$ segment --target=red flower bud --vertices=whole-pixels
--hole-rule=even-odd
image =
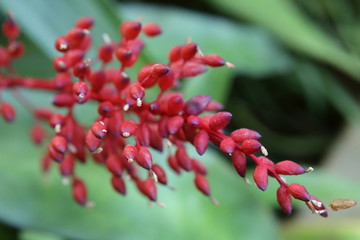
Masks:
[[[238,129],[232,132],[230,136],[234,141],[238,143],[242,143],[244,140],[248,139],[252,139],[256,140],[260,138],[261,136],[260,134],[255,131],[249,129],[243,128],[239,129]]]
[[[23,43],[16,41],[11,41],[7,46],[7,50],[9,55],[13,58],[18,58],[22,56],[24,52],[25,48],[23,44]]]
[[[167,138],[169,134],[168,135],[167,127],[167,123],[169,118],[165,115],[161,117],[158,124],[158,129],[159,133],[162,138]]]
[[[60,52],[65,52],[69,50],[70,46],[70,44],[68,40],[65,36],[60,36],[56,39],[55,44],[55,49]]]
[[[73,88],[73,96],[77,103],[82,104],[86,102],[90,97],[90,92],[86,83],[81,81],[82,82],[78,82],[74,83]]]
[[[214,100],[211,100],[209,104],[206,106],[205,111],[220,111],[224,109],[224,106],[220,103]]]
[[[72,188],[73,197],[75,201],[81,205],[85,206],[87,203],[87,192],[86,187],[83,181],[76,177],[75,177],[73,181]]]
[[[145,25],[144,26],[142,30],[147,36],[152,37],[156,36],[160,34],[161,34],[162,30],[161,29],[157,24],[153,23],[149,23]]]
[[[98,139],[103,139],[106,135],[107,134],[107,130],[105,125],[104,122],[100,121],[93,123],[91,127],[91,130],[95,137],[100,138]]]
[[[35,117],[42,120],[49,120],[52,115],[53,115],[53,113],[51,109],[43,108],[38,108],[34,110]]]
[[[141,30],[141,23],[137,21],[125,21],[121,24],[120,28],[120,32],[123,37],[127,40],[132,40],[136,38],[140,32]]]
[[[99,49],[98,50],[98,55],[102,62],[105,63],[109,63],[111,60],[112,62],[113,54],[114,51],[112,45],[108,43],[104,43],[106,44],[101,45]]]
[[[237,149],[233,152],[232,157],[232,163],[234,167],[237,172],[241,177],[245,177],[246,173],[246,155],[241,151]]]
[[[90,151],[90,152],[95,153],[98,151],[102,143],[102,140],[96,137],[91,130],[87,132],[85,139],[85,143],[87,147]]]
[[[89,76],[89,81],[91,84],[92,90],[96,92],[98,92],[102,89],[106,82],[106,73],[104,71],[100,70],[100,71],[91,72]]]
[[[180,167],[186,171],[191,171],[192,169],[192,167],[191,160],[186,151],[184,147],[178,147],[176,151],[176,159]]]
[[[188,43],[184,45],[181,50],[181,57],[185,60],[189,60],[195,56],[195,55],[198,51],[198,45],[195,43]]]
[[[60,90],[62,90],[72,85],[71,75],[67,72],[63,72],[65,73],[59,73],[55,76],[54,81],[55,87]]]
[[[145,91],[143,87],[139,84],[135,83],[130,86],[129,93],[132,98],[137,101],[137,105],[139,108],[142,104],[142,101],[141,101],[145,95]]]
[[[179,60],[181,58],[181,54],[183,46],[184,45],[179,45],[172,47],[170,50],[168,55],[170,62],[174,62]]]
[[[69,176],[73,175],[74,171],[74,159],[70,154],[63,159],[59,165],[59,169],[62,176]]]
[[[6,102],[2,102],[1,104],[0,102],[0,112],[2,116],[6,122],[11,122],[15,119],[16,113],[14,107],[10,104]]]
[[[158,131],[158,125],[156,124],[149,124],[149,141],[150,141],[149,145],[160,152],[164,151],[163,150],[163,141]]]
[[[65,72],[68,68],[68,66],[66,62],[65,57],[61,56],[60,56],[53,58],[53,65],[54,69],[58,72]]]
[[[184,110],[188,115],[198,115],[202,113],[210,102],[211,101],[211,97],[206,95],[198,95],[191,98],[187,101],[185,105]]]
[[[302,174],[306,172],[306,169],[293,161],[285,160],[286,161],[282,161],[275,164],[275,170],[277,174],[288,175],[297,175]]]
[[[208,133],[204,130],[200,130],[195,136],[194,141],[194,145],[199,155],[203,155],[205,152],[208,146],[209,141],[209,137]]]
[[[90,73],[90,66],[88,62],[84,62],[82,61],[80,62],[79,62],[74,65],[73,72],[74,76],[78,77],[79,79],[83,79],[87,77]]]
[[[132,162],[135,158],[137,154],[137,148],[133,145],[126,145],[123,152],[123,156],[130,162]]]
[[[79,74],[84,74],[80,71],[84,71],[86,75],[89,68],[82,62],[84,58],[85,54],[85,52],[84,50],[76,49],[68,52],[67,53],[65,56],[66,62],[68,67],[73,67],[78,64],[80,64],[76,67],[79,68],[75,71],[79,71]]]
[[[225,65],[225,63],[224,58],[223,60],[220,56],[213,54],[211,55],[207,55],[202,57],[202,60],[203,58],[205,64],[212,67],[217,67]]]
[[[46,154],[42,157],[41,162],[41,168],[44,173],[47,173],[49,171],[51,164],[51,156],[50,158],[49,154]]]
[[[75,27],[85,29],[89,29],[94,25],[94,21],[93,18],[89,17],[82,17],[76,21],[75,26]]]
[[[168,184],[167,183],[167,178],[166,174],[164,170],[160,165],[156,164],[153,165],[151,170],[157,175],[157,178],[158,182],[164,185]]]
[[[98,109],[98,113],[102,116],[108,118],[112,117],[114,115],[115,111],[114,106],[111,102],[107,101],[104,101],[100,103]]]
[[[145,88],[149,88],[153,86],[157,81],[157,77],[156,76],[152,76],[150,72],[151,72],[152,66],[156,65],[154,64],[149,64],[147,65],[146,65],[139,70],[137,79],[141,86]]]
[[[209,126],[211,129],[216,131],[224,128],[230,121],[232,117],[232,114],[228,112],[220,112],[215,114],[210,118],[209,122]]]
[[[296,183],[293,183],[288,186],[288,190],[289,192],[293,197],[302,201],[308,201],[310,200],[310,196],[305,187],[301,185]]]
[[[71,107],[75,102],[73,96],[69,93],[64,92],[60,92],[54,96],[52,101],[53,105],[57,106],[58,107]]]
[[[31,131],[31,138],[34,143],[39,145],[42,144],[43,141],[45,136],[46,135],[45,130],[40,124],[35,123],[32,128]]]
[[[256,184],[262,191],[265,191],[268,185],[268,172],[267,167],[262,165],[258,165],[255,169],[253,173],[253,177]]]
[[[115,176],[114,174],[111,179],[111,183],[114,189],[121,194],[124,195],[126,194],[126,186],[124,180],[119,176]]]
[[[277,200],[280,206],[286,214],[290,215],[292,211],[292,201],[291,196],[287,188],[286,187],[281,185],[278,189],[277,192]]]
[[[64,154],[67,150],[67,143],[66,139],[62,136],[56,135],[58,136],[54,136],[51,140],[50,143],[54,150],[60,153]]]
[[[261,149],[261,143],[256,140],[251,139],[247,139],[245,140],[244,140],[240,147],[241,150],[246,154],[253,154],[257,152]]]
[[[176,115],[181,112],[184,106],[184,103],[182,94],[176,94],[168,99],[167,104],[167,111],[166,111],[168,115]]]
[[[48,146],[48,152],[50,157],[57,162],[59,162],[63,161],[64,157],[64,154],[59,152],[55,150],[53,146],[50,143]]]
[[[132,52],[131,50],[120,47],[121,48],[119,48],[115,51],[115,55],[118,60],[118,61],[122,63],[122,65],[126,66],[128,61],[130,61],[132,56]]]
[[[183,126],[184,122],[184,120],[182,116],[176,115],[178,116],[170,117],[167,123],[167,129],[169,133],[169,134],[173,134],[177,133],[179,129]]]
[[[193,77],[199,75],[203,73],[207,70],[207,67],[203,64],[198,63],[194,62],[186,62],[183,66],[181,74],[182,77]]]
[[[117,176],[121,176],[123,169],[121,164],[120,161],[119,157],[113,154],[106,159],[106,164],[107,168],[113,175]]]
[[[178,174],[180,174],[181,173],[181,169],[178,162],[177,161],[176,157],[173,155],[169,155],[167,160],[168,164],[173,171]]]
[[[192,170],[193,169],[195,173],[203,175],[207,175],[207,170],[204,164],[200,161],[196,159],[191,159],[192,166]]]
[[[141,146],[144,146],[149,147],[150,143],[150,134],[149,129],[147,124],[140,124],[136,133],[136,138],[138,142]]]
[[[211,192],[210,189],[209,184],[207,180],[203,175],[199,174],[195,174],[195,178],[194,181],[197,188],[200,191],[205,195],[209,196]]]
[[[232,138],[228,137],[227,137],[223,139],[220,144],[220,148],[224,153],[228,154],[232,154],[234,152],[235,148],[235,143]]]
[[[136,162],[142,167],[148,170],[150,170],[152,167],[152,156],[150,152],[147,147],[141,146],[138,151],[138,153],[136,157]]]
[[[9,54],[6,49],[1,46],[0,47],[0,67],[2,67],[8,65],[10,61],[10,57]]]
[[[9,13],[7,17],[2,24],[2,31],[6,38],[10,39],[14,39],[18,37],[20,33],[20,30],[18,26]]]
[[[74,48],[79,46],[89,33],[89,31],[85,29],[75,27],[75,28],[70,29],[67,33],[65,37],[67,38],[70,43],[71,47]]]
[[[189,116],[187,119],[187,123],[190,127],[194,128],[198,128],[201,122],[201,118],[196,116]]]
[[[274,162],[267,158],[268,157],[261,156],[257,158],[258,160],[258,164],[260,164],[268,167],[268,169],[275,170],[275,166]]]
[[[143,193],[152,201],[156,201],[157,199],[157,189],[155,183],[152,179],[149,178],[143,182]]]
[[[52,114],[50,118],[49,119],[49,124],[51,127],[56,129],[57,128],[61,127],[65,125],[65,119],[66,119],[63,115],[59,114]]]
[[[113,83],[118,91],[122,91],[123,90],[128,86],[130,82],[130,78],[129,77],[126,73],[121,71],[118,69],[108,69],[106,73],[106,76],[107,80]]]
[[[125,138],[127,138],[135,134],[136,131],[138,126],[137,125],[134,121],[128,120],[130,121],[125,121],[121,123],[120,128],[121,135]]]

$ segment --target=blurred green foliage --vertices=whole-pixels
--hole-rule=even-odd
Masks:
[[[262,143],[268,148],[271,158],[276,161],[286,159],[302,160],[305,165],[320,164],[320,160],[339,133],[346,120],[356,123],[360,122],[360,113],[357,101],[360,75],[360,33],[358,12],[360,4],[356,1],[316,0],[295,1],[279,0],[208,0],[198,1],[205,6],[193,5],[198,11],[163,4],[159,5],[89,0],[49,0],[0,0],[0,8],[3,14],[7,11],[13,12],[23,31],[23,39],[27,47],[25,57],[15,63],[15,67],[24,75],[51,77],[53,73],[51,59],[56,53],[53,47],[54,39],[67,31],[78,17],[86,15],[94,17],[97,25],[92,32],[96,47],[102,42],[101,33],[107,33],[113,40],[118,40],[118,25],[121,19],[136,19],[141,17],[143,22],[157,22],[163,27],[163,34],[155,39],[146,39],[147,46],[140,63],[152,61],[166,62],[166,55],[171,46],[185,42],[188,36],[199,45],[204,53],[216,53],[235,64],[237,69],[212,69],[206,74],[182,83],[182,88],[187,98],[196,94],[207,94],[224,103],[226,109],[233,113],[232,128],[249,127],[261,132],[263,136]],[[209,177],[213,194],[222,203],[216,207],[194,189],[191,175],[178,176],[170,175],[170,184],[178,190],[174,192],[166,188],[160,188],[160,200],[168,204],[165,209],[147,205],[146,201],[130,184],[128,196],[121,198],[110,187],[108,173],[94,163],[79,166],[79,174],[84,177],[89,186],[90,198],[96,202],[96,207],[90,210],[81,208],[72,202],[69,186],[62,186],[55,165],[46,181],[41,174],[38,163],[43,150],[32,146],[27,135],[32,123],[31,116],[23,110],[21,106],[17,106],[18,116],[15,123],[10,125],[0,122],[0,128],[4,137],[0,138],[0,219],[6,224],[19,228],[19,239],[169,239],[232,239],[327,239],[330,235],[338,239],[357,239],[360,234],[355,225],[334,221],[315,227],[305,221],[300,224],[284,224],[276,216],[274,209],[278,210],[276,199],[276,183],[272,182],[267,192],[261,192],[254,186],[246,186],[227,162],[227,158],[211,149],[203,158],[210,171]],[[326,162],[322,162],[323,169],[310,175],[287,179],[306,185],[311,192],[328,201],[343,195],[359,200],[359,194],[353,191],[359,183],[343,176],[338,176],[326,168]],[[35,91],[22,91],[35,104],[50,105],[52,95]],[[94,116],[95,109],[90,106],[77,109],[77,116]],[[16,233],[4,225],[0,230],[0,238],[12,239]],[[156,155],[156,161],[164,162],[165,155]],[[4,97],[15,103],[6,93]],[[174,1],[178,5],[187,3]],[[201,14],[200,9],[208,12]],[[135,76],[135,70],[129,74]]]

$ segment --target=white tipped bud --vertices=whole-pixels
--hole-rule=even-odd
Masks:
[[[158,206],[163,208],[166,207],[166,204],[161,202],[156,202]]]
[[[61,129],[61,124],[56,124],[55,127],[55,131],[56,133],[60,133]]]
[[[151,170],[149,170],[150,176],[153,181],[154,179],[154,182],[158,182],[158,178],[155,172]]]
[[[103,33],[102,36],[104,43],[108,44],[112,44],[110,43],[112,42],[110,37],[107,33]]]
[[[69,177],[65,176],[63,177],[62,178],[62,184],[65,185],[69,185]]]
[[[137,103],[137,106],[140,107],[142,106],[142,100],[139,98],[136,99]]]
[[[91,208],[95,207],[95,203],[90,201],[89,201],[85,203],[85,207],[87,208]]]
[[[246,184],[251,185],[252,185],[251,181],[247,178],[245,176],[244,180]]]
[[[123,132],[122,135],[125,139],[126,138],[130,137],[130,133],[128,132]]]
[[[305,173],[308,173],[314,171],[314,168],[310,167],[306,169]]]
[[[68,44],[62,43],[61,43],[59,47],[60,50],[64,50],[68,49]]]
[[[123,111],[125,111],[125,112],[129,110],[130,106],[129,104],[125,104],[123,107]]]
[[[210,200],[214,203],[213,204],[217,206],[218,204],[219,206],[219,201],[212,196],[210,196]]]
[[[230,62],[225,62],[225,65],[229,68],[235,68],[235,65]]]
[[[264,156],[268,156],[268,152],[266,148],[263,146],[261,146],[261,151]]]
[[[104,150],[102,149],[104,148],[100,147],[93,152],[91,153],[95,154],[100,153]]]
[[[313,200],[310,200],[313,205],[315,205],[315,206],[320,208],[322,205],[322,203],[318,201],[314,200],[316,199],[311,199]]]
[[[68,143],[68,148],[71,153],[75,154],[77,151],[76,147],[74,147],[76,146],[71,143]]]

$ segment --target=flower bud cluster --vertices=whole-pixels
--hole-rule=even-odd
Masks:
[[[280,206],[286,213],[291,214],[293,198],[305,202],[314,213],[326,216],[326,210],[319,199],[309,194],[304,186],[294,183],[288,185],[280,175],[299,175],[309,171],[294,162],[287,160],[275,164],[268,158],[266,148],[258,141],[261,136],[258,132],[244,128],[238,129],[226,136],[224,129],[232,119],[232,113],[222,111],[222,105],[205,95],[198,95],[186,100],[182,92],[168,91],[179,86],[182,79],[196,76],[205,72],[208,67],[235,66],[216,55],[204,55],[197,44],[189,41],[171,48],[168,55],[168,63],[150,63],[140,69],[137,76],[129,76],[127,72],[138,60],[144,45],[141,34],[151,37],[159,35],[162,30],[158,25],[151,23],[143,25],[140,21],[126,21],[120,24],[119,30],[122,40],[114,41],[104,34],[104,43],[98,47],[97,56],[88,56],[92,43],[91,29],[94,24],[93,18],[85,17],[79,19],[69,31],[56,39],[54,47],[60,54],[52,60],[56,75],[48,80],[22,77],[11,71],[11,60],[21,56],[24,48],[16,39],[20,31],[10,14],[2,26],[3,34],[10,41],[6,47],[0,46],[0,76],[0,88],[15,88],[20,87],[52,90],[55,94],[52,102],[55,107],[66,109],[65,114],[60,114],[49,110],[28,105],[36,120],[30,134],[35,144],[41,144],[46,134],[41,123],[46,122],[54,129],[54,134],[47,145],[47,149],[42,159],[42,168],[46,173],[55,161],[64,182],[72,181],[73,198],[78,203],[85,206],[92,206],[88,199],[86,185],[76,171],[76,165],[87,161],[91,158],[109,171],[109,181],[115,191],[125,196],[128,179],[132,180],[139,191],[151,201],[157,202],[157,189],[159,184],[168,185],[168,180],[165,171],[157,159],[153,159],[150,148],[162,152],[166,142],[169,149],[167,164],[175,173],[190,172],[194,175],[194,184],[199,191],[217,203],[211,192],[209,183],[206,177],[208,172],[204,163],[188,155],[186,148],[187,143],[192,144],[199,155],[203,155],[211,143],[218,147],[225,155],[230,156],[234,168],[239,175],[248,181],[246,177],[248,160],[254,161],[256,165],[252,176],[257,186],[264,191],[268,188],[268,177],[275,178],[280,185],[277,192],[277,198]],[[74,115],[75,107],[80,104],[85,104],[90,101],[97,102],[97,117],[90,126],[81,125]],[[7,122],[15,120],[15,110],[8,102],[0,101],[0,113]],[[147,89],[158,86],[159,92],[155,99],[146,99]],[[110,67],[111,62],[117,62],[119,67]]]

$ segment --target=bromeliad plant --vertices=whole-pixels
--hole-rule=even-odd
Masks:
[[[94,161],[107,168],[111,175],[110,181],[114,189],[121,194],[126,195],[126,188],[124,177],[130,178],[136,185],[139,191],[151,201],[157,202],[157,184],[167,185],[167,178],[163,167],[153,160],[150,148],[162,152],[165,142],[170,151],[167,161],[170,168],[178,174],[182,171],[193,172],[196,187],[216,204],[217,202],[211,194],[209,184],[206,178],[207,172],[205,165],[198,160],[189,156],[186,150],[187,143],[192,144],[200,156],[205,153],[210,142],[221,149],[224,154],[230,156],[236,172],[247,181],[246,174],[247,161],[252,160],[256,165],[252,176],[256,184],[263,192],[267,189],[269,177],[275,178],[280,186],[277,191],[277,200],[284,212],[290,214],[292,210],[292,198],[304,201],[313,213],[326,217],[327,213],[325,206],[318,198],[309,194],[305,187],[296,183],[289,184],[279,175],[297,175],[310,172],[312,168],[306,169],[292,161],[286,160],[275,164],[268,158],[266,148],[257,140],[262,136],[254,130],[242,128],[225,135],[224,129],[231,119],[231,113],[221,111],[222,105],[203,94],[185,100],[182,92],[168,91],[179,87],[181,79],[188,78],[204,73],[208,67],[235,66],[216,55],[204,55],[198,45],[189,41],[182,45],[175,46],[169,51],[167,64],[157,63],[150,63],[139,70],[137,77],[130,78],[126,72],[138,61],[140,52],[144,46],[144,42],[139,38],[140,33],[153,38],[161,33],[161,29],[158,25],[151,23],[144,25],[138,21],[125,21],[120,26],[121,40],[117,42],[104,35],[104,43],[97,49],[97,56],[87,57],[92,41],[90,30],[95,22],[89,17],[80,18],[66,34],[55,39],[55,47],[60,55],[52,60],[56,75],[50,79],[43,79],[20,76],[12,66],[12,61],[22,56],[24,51],[24,45],[17,40],[21,30],[10,14],[2,25],[2,31],[8,42],[6,46],[0,46],[0,90],[9,89],[33,115],[34,121],[31,136],[35,144],[41,144],[46,136],[42,122],[47,122],[55,131],[48,144],[46,152],[42,159],[42,170],[48,171],[51,163],[56,162],[63,177],[72,181],[72,191],[74,200],[84,206],[92,206],[88,200],[86,187],[84,182],[75,171],[75,164],[86,162],[90,155]],[[66,110],[66,114],[60,114],[48,109],[31,105],[17,90],[18,88],[39,89],[54,92],[53,105]],[[98,116],[90,127],[81,125],[73,113],[77,105],[84,104],[90,101],[98,103]],[[12,122],[16,116],[14,106],[0,98],[1,114],[5,121]],[[159,87],[158,95],[152,100],[144,99],[148,88]],[[120,67],[113,68],[109,64],[115,61]]]

